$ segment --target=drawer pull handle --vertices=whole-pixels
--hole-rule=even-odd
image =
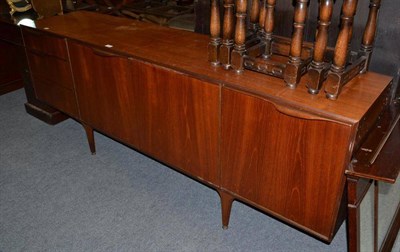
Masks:
[[[97,56],[108,57],[120,57],[122,56],[108,51],[107,51],[96,48],[92,48],[94,54],[99,55]]]

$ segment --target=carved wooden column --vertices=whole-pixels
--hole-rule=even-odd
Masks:
[[[225,69],[229,69],[231,65],[231,53],[233,48],[234,42],[233,44],[234,22],[234,0],[224,0],[224,10],[223,31],[222,44],[220,48],[220,61],[223,66]]]
[[[343,77],[347,61],[349,45],[351,38],[352,29],[354,16],[356,11],[358,0],[344,0],[342,7],[341,28],[337,39],[335,48],[334,52],[333,63],[329,71],[327,78],[325,89],[326,94],[329,99],[335,100],[338,96],[345,81]]]
[[[366,26],[364,31],[360,53],[365,56],[366,56],[366,62],[361,72],[363,73],[367,71],[368,69],[369,64],[371,55],[373,50],[373,45],[375,37],[377,24],[377,20],[379,8],[380,8],[381,0],[370,0],[370,4],[369,8],[370,8],[369,14]]]
[[[318,28],[316,36],[316,40],[314,46],[313,60],[308,71],[308,75],[309,79],[307,85],[309,93],[313,94],[317,94],[321,88],[323,81],[325,80],[328,68],[327,69],[328,64],[324,62],[325,54],[326,49],[328,40],[328,32],[331,21],[333,9],[334,1],[332,0],[320,0],[319,15]]]
[[[270,57],[272,53],[271,49],[272,43],[272,38],[274,27],[274,9],[275,11],[276,0],[267,0],[264,26],[265,36],[265,45],[266,43],[265,50],[263,56],[264,58],[268,58]]]
[[[291,88],[295,88],[300,80],[301,74],[301,58],[303,37],[305,22],[307,16],[308,0],[297,0],[294,15],[294,20],[293,25],[294,29],[292,37],[289,58],[284,74],[284,79],[287,85]]]
[[[235,40],[235,44],[234,49],[232,53],[232,68],[239,74],[244,71],[244,56],[246,49],[245,50],[246,28],[246,22],[247,0],[237,0],[236,5],[236,17]]]
[[[219,59],[219,48],[221,43],[220,32],[221,34],[220,15],[219,0],[211,0],[211,7],[210,28],[210,33],[211,39],[208,46],[208,55],[209,63],[210,61],[213,66],[216,66],[220,64]]]

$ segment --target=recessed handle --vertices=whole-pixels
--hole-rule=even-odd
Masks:
[[[97,48],[92,48],[94,54],[99,55],[97,56],[108,57],[122,57],[122,55],[116,54],[109,51]]]

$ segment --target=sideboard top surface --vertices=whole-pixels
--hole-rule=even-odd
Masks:
[[[296,89],[289,89],[281,79],[253,72],[247,71],[240,75],[225,70],[220,67],[212,67],[207,60],[207,45],[209,41],[208,36],[137,21],[125,18],[115,17],[91,12],[77,11],[68,14],[35,21],[35,25],[37,29],[93,45],[123,55],[139,59],[184,73],[209,82],[245,92],[269,100],[279,107],[311,115],[316,118],[332,120],[352,125],[360,121],[391,81],[391,77],[371,72],[357,76],[344,87],[341,95],[337,101],[327,100],[323,92],[317,95],[308,94],[305,85],[308,76],[304,76]]]

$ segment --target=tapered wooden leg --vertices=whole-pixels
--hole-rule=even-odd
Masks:
[[[232,205],[234,198],[232,195],[226,192],[219,190],[219,194],[221,199],[221,203],[222,219],[222,225],[223,229],[227,229],[228,228],[231,210]]]
[[[95,155],[96,153],[95,145],[94,134],[93,128],[87,125],[83,124],[82,124],[85,130],[86,134],[90,149],[92,155]]]
[[[360,252],[360,229],[359,231],[360,223],[360,210],[358,202],[357,193],[357,186],[358,180],[354,178],[348,177],[347,180],[347,185],[348,207],[347,227],[348,249],[349,252]]]

